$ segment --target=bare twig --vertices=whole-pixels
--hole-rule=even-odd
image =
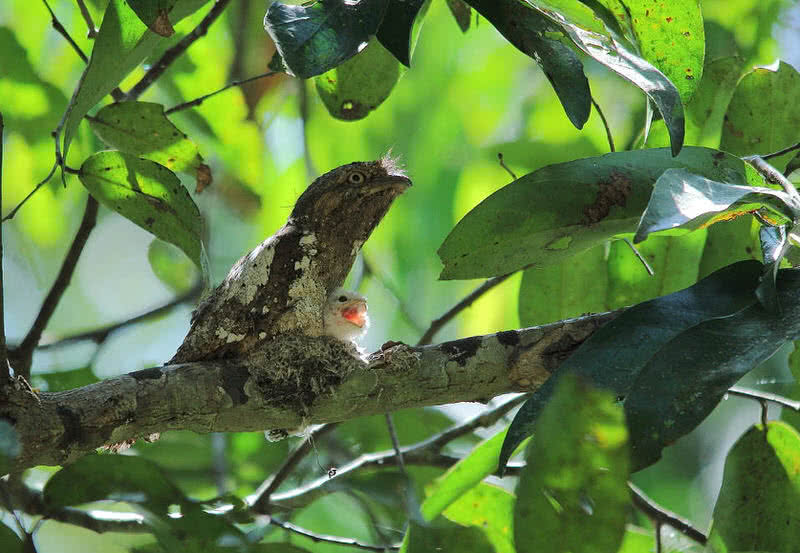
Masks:
[[[439,318],[433,321],[428,329],[416,344],[419,346],[430,344],[436,333],[459,313],[463,310],[468,307],[481,296],[510,277],[512,273],[504,275],[490,278]]]
[[[19,346],[13,350],[15,372],[28,380],[30,375],[31,360],[33,351],[38,343],[44,330],[56,308],[71,279],[80,256],[91,232],[95,225],[98,211],[98,203],[92,196],[88,196],[87,202],[83,218],[71,246],[68,251],[57,277],[44,301],[36,318],[31,328]]]
[[[87,37],[90,39],[94,39],[97,35],[97,29],[94,24],[93,20],[90,13],[87,8],[84,0],[77,0],[77,4],[84,19],[87,25]]]
[[[751,399],[759,402],[764,401],[770,402],[795,411],[800,411],[800,401],[792,400],[788,398],[767,392],[735,386],[729,389],[727,393],[734,395]]]
[[[270,517],[270,524],[277,526],[283,529],[308,538],[315,542],[321,542],[352,547],[369,551],[384,552],[388,550],[399,550],[400,545],[385,546],[381,546],[362,543],[355,539],[315,533],[295,525],[289,522],[282,522]]]
[[[525,401],[529,397],[523,394],[516,397],[461,424],[446,430],[424,441],[421,445],[432,448],[438,451],[450,442],[479,428],[484,428],[492,426],[496,423],[511,410]]]
[[[297,467],[302,459],[313,449],[314,440],[334,430],[338,425],[338,423],[330,423],[320,427],[307,436],[300,444],[284,461],[277,471],[261,484],[255,493],[256,497],[253,503],[253,507],[259,512],[266,512],[270,497]]]
[[[385,415],[385,419],[387,426],[387,428],[398,463],[398,465],[401,471],[406,477],[408,476],[406,470],[405,463],[400,445],[399,440],[392,416],[390,412],[386,412]]]
[[[5,216],[2,219],[2,223],[13,218],[21,207],[43,186],[51,179],[59,165],[58,160],[56,160],[49,172],[43,180],[36,184],[34,188]]]
[[[657,527],[659,523],[667,524],[696,542],[705,545],[708,539],[706,535],[691,525],[691,523],[678,515],[670,511],[665,509],[646,496],[643,491],[629,481],[628,486],[632,495],[633,504],[655,522]]]
[[[779,157],[786,154],[796,150],[800,150],[800,142],[795,144],[777,151],[759,156],[761,159],[767,160],[775,157]]]
[[[610,152],[615,152],[615,146],[612,135],[610,127],[604,114],[602,110],[596,100],[592,97],[591,101],[598,114],[600,117],[606,132],[607,138],[609,144]]]
[[[768,182],[780,185],[784,190],[795,202],[796,206],[800,206],[800,195],[794,186],[783,174],[770,164],[765,161],[762,157],[756,156],[748,156],[741,158],[758,171]]]
[[[216,0],[214,5],[208,13],[195,28],[176,44],[165,52],[162,56],[146,73],[139,82],[134,85],[129,91],[126,96],[126,100],[135,100],[166,71],[166,69],[196,41],[207,33],[209,28],[223,12],[231,0]]]
[[[56,348],[80,341],[90,340],[98,344],[102,343],[110,334],[120,329],[158,316],[169,311],[175,307],[186,302],[191,301],[199,297],[203,287],[202,282],[198,282],[190,290],[161,305],[123,321],[92,330],[64,337],[50,343],[37,346],[37,349],[42,350]]]
[[[238,86],[263,78],[275,75],[275,71],[270,71],[265,73],[244,79],[233,81],[219,89],[190,101],[182,103],[165,110],[166,115],[200,105],[207,99],[228,89]]]
[[[64,37],[81,59],[86,63],[88,63],[88,59],[82,50],[72,38],[57,18],[46,0],[42,0],[51,16],[51,23],[54,29]]]
[[[2,227],[0,224],[0,386],[5,385],[10,379],[10,374],[8,362],[7,348],[4,324],[4,305],[3,282],[3,272]],[[2,186],[3,162],[4,119],[0,111],[0,214],[2,211]]]
[[[633,243],[627,238],[623,238],[623,240],[629,247],[637,258],[642,264],[650,276],[654,276],[654,271],[650,265],[644,257],[639,251]]]
[[[497,155],[499,163],[503,169],[505,169],[514,180],[518,179],[517,178],[516,174],[505,164],[503,154],[499,151]]]

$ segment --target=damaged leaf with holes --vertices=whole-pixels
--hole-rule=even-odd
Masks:
[[[488,197],[465,216],[455,227],[439,249],[438,253],[444,265],[440,279],[467,279],[503,275],[524,267],[549,265],[571,257],[616,236],[634,233],[652,192],[654,182],[669,168],[682,168],[709,179],[763,186],[764,180],[740,159],[723,152],[707,148],[687,147],[675,158],[667,148],[620,152],[547,166],[517,179]]]

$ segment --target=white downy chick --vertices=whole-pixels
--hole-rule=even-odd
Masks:
[[[346,290],[342,288],[336,288],[329,296],[323,314],[324,333],[346,342],[353,342],[365,333],[369,325],[369,320],[367,312],[367,301],[365,297],[355,292]]]

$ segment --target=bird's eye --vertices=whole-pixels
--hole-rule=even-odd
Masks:
[[[359,184],[363,183],[366,179],[365,174],[359,171],[354,171],[348,175],[347,179],[349,183],[354,184]]]
[[[341,295],[340,297],[339,295],[338,301],[343,303],[347,301],[347,296],[343,295]]]

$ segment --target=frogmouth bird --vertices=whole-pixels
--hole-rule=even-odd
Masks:
[[[297,332],[310,336],[331,335],[343,340],[352,340],[367,327],[366,304],[362,296],[339,290],[361,247],[397,197],[412,184],[389,156],[375,161],[350,163],[332,170],[316,179],[298,199],[285,225],[237,262],[220,285],[195,309],[189,332],[170,363],[180,363],[242,356],[280,333]],[[335,308],[325,307],[330,296]]]

